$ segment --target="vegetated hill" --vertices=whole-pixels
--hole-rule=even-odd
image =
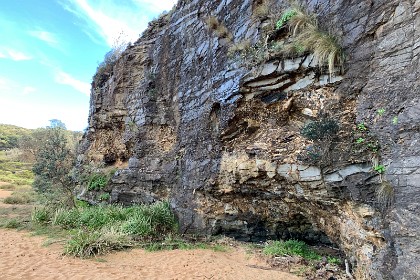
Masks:
[[[28,129],[20,127],[13,125],[4,124],[0,124],[0,150],[5,150],[15,148],[19,147],[18,146],[18,141],[22,136],[27,135],[31,133],[31,129]]]

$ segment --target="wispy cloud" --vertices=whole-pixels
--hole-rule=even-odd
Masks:
[[[37,91],[35,87],[29,86],[23,86],[16,81],[5,77],[0,77],[0,94],[11,95],[21,94],[26,95],[30,94]]]
[[[78,91],[87,95],[90,96],[90,88],[91,88],[90,84],[82,81],[78,80],[69,74],[59,70],[59,71],[56,72],[55,77],[55,81],[60,84],[68,85],[72,87]]]
[[[32,57],[22,52],[16,50],[10,49],[4,49],[0,50],[0,58],[7,59],[11,59],[15,61],[31,60],[32,58]]]
[[[40,40],[45,42],[51,46],[55,47],[58,45],[58,41],[56,37],[53,33],[43,30],[32,30],[34,31],[29,31],[29,34],[34,37]]]
[[[168,10],[178,1],[174,0],[130,0],[122,2],[115,0],[101,1],[100,3],[87,0],[64,0],[62,4],[66,9],[85,21],[91,29],[95,30],[98,35],[110,46],[113,46],[123,33],[125,41],[134,41],[138,38],[140,33],[146,28],[149,21],[160,12],[164,10]],[[89,35],[90,31],[84,31]]]
[[[28,95],[32,93],[37,91],[36,88],[29,86],[27,86],[23,88],[22,92],[24,95]]]

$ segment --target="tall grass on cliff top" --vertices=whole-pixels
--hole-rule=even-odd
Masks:
[[[329,33],[321,30],[315,16],[307,12],[300,6],[296,4],[293,4],[291,9],[285,11],[277,23],[277,29],[281,28],[284,24],[287,24],[294,37],[294,44],[298,45],[301,50],[313,53],[315,62],[321,66],[324,65],[328,65],[328,70],[331,77],[333,75],[335,66],[339,66],[341,69],[344,62],[344,53],[336,37]]]
[[[72,234],[65,247],[65,254],[84,258],[103,254],[115,250],[119,250],[132,246],[134,241],[155,241],[165,239],[167,235],[174,234],[177,230],[177,223],[174,215],[173,215],[167,202],[159,202],[149,206],[141,205],[128,207],[116,206],[94,206],[81,208],[49,210],[45,208],[40,208],[35,210],[32,216],[33,222],[37,224],[48,224],[65,230],[69,230]]]

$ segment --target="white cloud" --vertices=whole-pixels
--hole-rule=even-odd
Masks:
[[[33,31],[29,31],[29,34],[34,37],[47,43],[52,46],[57,46],[58,42],[55,35],[53,33],[43,30],[35,30]]]
[[[0,94],[4,94],[4,96],[11,95],[15,95],[20,94],[27,95],[37,91],[35,87],[29,86],[23,86],[16,81],[5,77],[0,77]]]
[[[113,47],[122,33],[127,41],[133,41],[137,40],[140,34],[147,27],[149,20],[164,10],[168,10],[178,1],[174,0],[133,0],[125,1],[123,5],[120,1],[112,0],[106,0],[97,2],[86,0],[62,0],[67,2],[63,5],[66,9],[86,21],[91,29],[95,30],[109,46]],[[90,32],[85,30],[88,35]]]
[[[78,91],[87,95],[88,96],[90,96],[90,90],[91,86],[90,84],[76,79],[69,74],[62,71],[57,71],[56,75],[55,76],[55,81],[60,84],[68,85],[72,87]]]
[[[31,60],[32,58],[31,56],[27,55],[22,52],[11,49],[2,49],[4,50],[0,50],[0,58],[9,59],[11,59],[15,61]]]
[[[0,93],[3,92],[7,91],[11,88],[11,84],[10,80],[6,79],[8,78],[0,77]]]
[[[29,86],[27,86],[23,88],[22,93],[25,95],[32,94],[30,93],[36,92],[36,88]]]

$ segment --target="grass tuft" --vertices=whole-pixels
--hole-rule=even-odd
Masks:
[[[22,225],[21,221],[18,220],[13,218],[14,219],[9,219],[0,224],[0,228],[1,227],[12,229],[16,229],[22,227]]]
[[[222,39],[226,39],[231,42],[233,40],[233,36],[227,28],[226,26],[219,22],[217,18],[213,16],[209,16],[205,21],[209,29],[213,31],[217,36],[218,37]]]
[[[51,217],[50,210],[45,207],[37,207],[39,208],[35,208],[32,212],[31,219],[34,224],[39,225],[46,224],[50,221]]]
[[[309,247],[305,242],[296,240],[288,240],[286,241],[274,241],[270,243],[263,249],[263,253],[267,255],[274,256],[286,256],[284,255],[293,256],[300,256],[308,260],[320,260],[321,256]]]
[[[124,234],[114,228],[105,228],[99,231],[94,231],[94,232],[82,230],[78,230],[75,234],[72,235],[70,240],[66,243],[65,248],[64,254],[84,258],[93,257],[111,252],[112,251],[121,250],[131,246],[131,242],[127,235]]]

